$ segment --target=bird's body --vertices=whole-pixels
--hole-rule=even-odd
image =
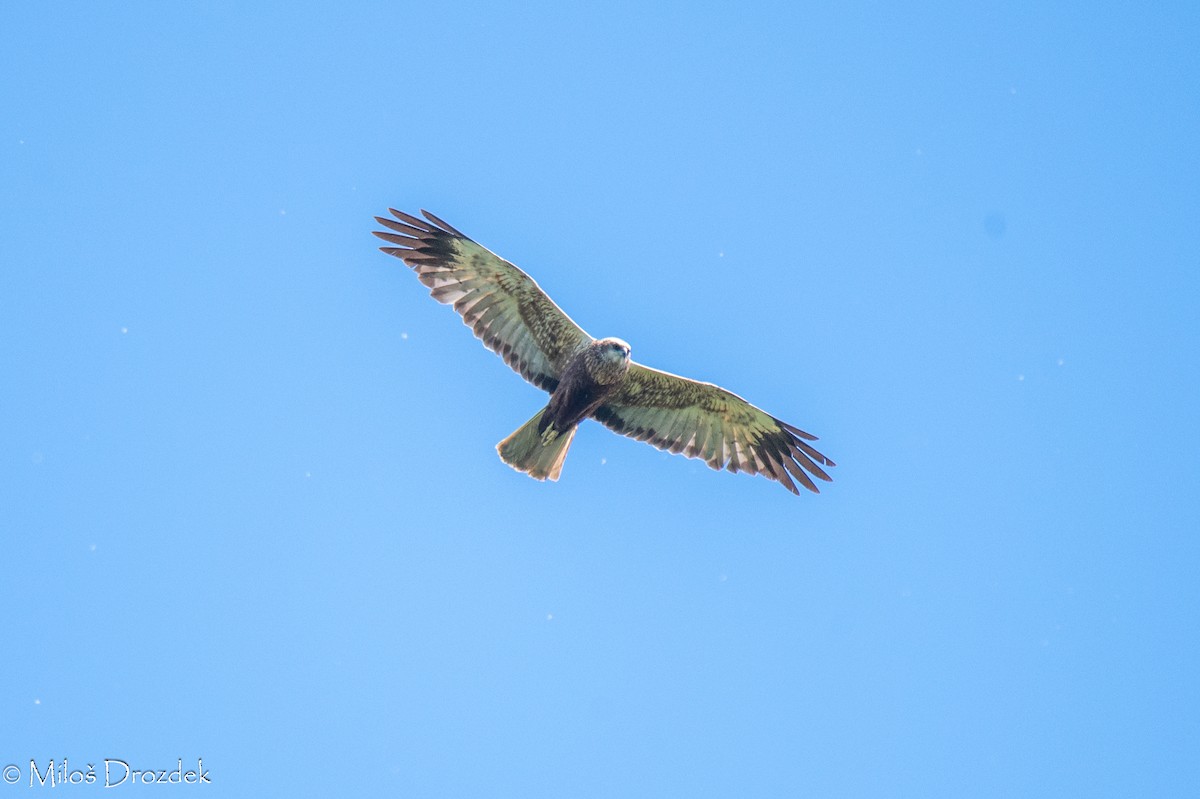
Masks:
[[[546,420],[560,430],[564,430],[588,418],[617,390],[629,367],[631,351],[629,345],[619,339],[607,338],[590,344],[571,359],[564,370],[558,387],[551,393]]]
[[[630,345],[617,338],[593,339],[560,310],[526,274],[427,212],[424,220],[391,209],[394,219],[375,217],[392,232],[374,233],[395,246],[380,248],[404,260],[440,302],[451,304],[478,336],[530,382],[551,394],[548,405],[496,447],[507,464],[535,478],[557,480],[577,427],[585,419],[594,418],[615,431],[673,452],[703,458],[712,468],[763,474],[798,494],[795,481],[816,493],[811,477],[829,481],[822,467],[835,465],[806,442],[816,438],[782,422],[722,388],[645,367],[630,360]]]
[[[546,407],[527,423],[497,445],[498,452],[505,462],[537,479],[558,479],[566,453],[579,423],[592,416],[617,389],[629,366],[629,345],[617,339],[602,339],[585,346],[570,358]]]

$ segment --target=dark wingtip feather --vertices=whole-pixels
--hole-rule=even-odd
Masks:
[[[422,209],[421,214],[427,218],[431,222],[448,232],[461,238],[468,238],[452,226],[426,210]]]
[[[814,441],[819,440],[818,437],[784,422],[778,419],[773,420],[782,428],[801,438],[810,441]]]
[[[421,243],[420,240],[413,238],[391,233],[387,233],[379,231],[373,231],[373,235],[385,241],[395,244],[407,247],[414,248]]]
[[[799,492],[788,473],[783,462],[782,462],[774,452],[768,454],[766,461],[771,476],[794,494],[799,495]]]
[[[433,233],[437,232],[437,228],[433,226],[428,222],[406,213],[393,208],[388,208],[389,212],[398,219],[426,233]]]
[[[377,222],[395,232],[416,238],[419,238],[429,233],[422,228],[418,228],[392,219],[381,217],[376,217]]]

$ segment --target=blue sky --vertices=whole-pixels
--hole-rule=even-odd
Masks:
[[[0,317],[0,508],[5,574],[0,584],[0,757],[27,791],[29,760],[166,769],[203,758],[216,796],[1180,796],[1200,782],[1199,414],[1200,162],[1200,14],[1191,3],[1140,9],[1109,4],[729,5],[246,4],[65,4],[10,7],[0,34],[7,67],[0,85]],[[765,479],[722,473],[585,424],[557,484],[538,484],[502,465],[492,448],[544,402],[375,244],[372,215],[425,207],[526,270],[591,334],[625,337],[639,362],[721,384],[815,435],[838,466],[822,495],[795,497]]]

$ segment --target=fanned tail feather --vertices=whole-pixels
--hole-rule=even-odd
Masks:
[[[578,426],[574,426],[566,432],[561,432],[548,443],[543,443],[543,434],[537,429],[546,409],[542,409],[527,422],[497,445],[497,450],[502,460],[515,469],[536,479],[558,481],[565,458]]]

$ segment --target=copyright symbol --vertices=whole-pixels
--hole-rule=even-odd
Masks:
[[[11,764],[4,767],[3,772],[3,777],[4,781],[10,784],[15,784],[20,780],[21,774],[19,767],[13,764]]]

